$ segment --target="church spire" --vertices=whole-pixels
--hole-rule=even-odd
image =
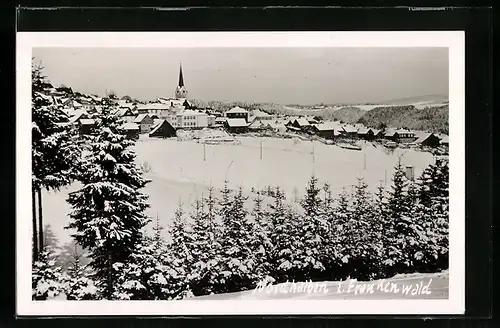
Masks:
[[[180,64],[179,79],[178,85],[175,92],[175,98],[180,99],[187,98],[187,95],[188,93],[184,85],[183,75],[182,68],[182,64]]]
[[[183,87],[184,85],[183,77],[182,68],[182,64],[180,64],[179,82],[178,85],[179,87]]]

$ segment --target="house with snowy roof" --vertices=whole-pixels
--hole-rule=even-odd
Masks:
[[[171,114],[173,112],[175,112],[170,104],[155,102],[153,103],[141,104],[137,105],[136,110],[137,110],[139,114],[143,114],[148,113],[146,114],[156,115],[160,118],[165,118]]]
[[[421,146],[435,147],[439,146],[440,142],[440,138],[434,134],[429,132],[416,131],[414,133],[416,140],[411,143]]]
[[[89,114],[86,111],[82,110],[75,110],[67,109],[66,112],[69,117],[69,122],[71,123],[75,123],[79,121],[81,119],[86,119],[90,118]]]
[[[307,131],[311,129],[311,125],[308,120],[304,117],[300,117],[291,122],[293,123],[287,126],[292,129],[289,130],[296,131],[303,131],[303,132]]]
[[[379,139],[384,137],[384,131],[380,129],[371,129],[373,133],[375,139]]]
[[[396,129],[391,128],[387,128],[384,133],[384,138],[393,141],[397,141],[397,136]]]
[[[349,124],[344,124],[343,126],[342,124],[342,129],[341,131],[342,135],[354,137],[358,134],[357,133],[358,128],[353,125]]]
[[[228,118],[225,123],[225,126],[228,132],[233,133],[243,133],[247,131],[248,129],[248,124],[244,118]]]
[[[215,124],[213,125],[218,126],[225,126],[225,124],[227,120],[227,118],[225,117],[216,117],[215,120]]]
[[[176,129],[165,119],[157,119],[159,120],[155,120],[155,122],[150,132],[149,133],[149,137],[166,138],[175,137],[176,135]]]
[[[400,129],[395,130],[396,142],[405,143],[410,143],[414,141],[415,141],[415,134],[414,132],[407,129],[400,128]]]
[[[363,127],[365,126],[361,127],[357,130],[357,134],[360,139],[371,140],[375,139],[376,137],[374,132],[371,128]]]
[[[78,128],[79,133],[84,135],[88,135],[92,133],[93,129],[96,127],[96,123],[94,119],[87,119],[89,118],[83,119],[84,118],[77,120],[76,124]]]
[[[245,109],[238,106],[236,106],[225,112],[225,116],[229,119],[243,119],[246,121],[244,122],[249,122],[249,112]]]
[[[313,124],[312,127],[312,131],[317,135],[323,138],[328,139],[333,139],[341,135],[340,130],[341,132],[341,126],[338,124],[334,122],[325,122],[323,123],[317,124]]]
[[[121,133],[125,135],[128,139],[138,139],[139,137],[140,128],[138,124],[131,122],[124,122],[118,129]]]
[[[132,123],[134,122],[135,118],[135,116],[133,112],[130,108],[118,108],[113,111],[113,114],[117,116],[125,122]]]
[[[134,119],[133,123],[138,124],[139,126],[139,133],[149,133],[154,122],[152,117],[148,114],[140,114]]]
[[[276,121],[267,123],[266,128],[274,132],[278,132],[283,133],[287,131],[287,127],[282,123],[280,123]]]
[[[267,128],[267,124],[265,124],[262,120],[256,119],[255,118],[248,126],[249,130],[257,131],[259,130],[263,130]]]

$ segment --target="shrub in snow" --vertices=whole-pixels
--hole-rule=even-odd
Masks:
[[[143,177],[143,172],[135,165],[135,154],[130,147],[134,144],[116,131],[121,121],[118,117],[112,114],[110,108],[104,108],[97,120],[97,134],[89,139],[89,151],[82,160],[80,173],[78,178],[84,187],[70,194],[68,200],[73,209],[70,215],[71,220],[68,227],[76,230],[73,236],[78,243],[89,250],[90,264],[95,273],[94,278],[99,291],[106,300],[114,297],[117,286],[116,270],[113,266],[117,263],[126,263],[137,249],[143,237],[141,229],[147,224],[148,220],[144,211],[149,206],[146,202],[147,198],[140,190],[148,183]]]
[[[99,299],[99,295],[97,293],[97,289],[94,283],[90,277],[91,275],[91,271],[82,266],[78,258],[76,258],[73,264],[63,276],[62,281],[63,279],[64,286],[63,290],[66,296],[67,300],[94,300]]]
[[[45,300],[53,298],[59,294],[62,289],[61,276],[62,268],[55,266],[55,259],[49,260],[50,252],[44,249],[39,255],[39,260],[32,263],[32,300]]]
[[[156,249],[155,245],[152,245],[150,240],[145,239],[143,243],[138,244],[126,262],[120,262],[114,263],[113,267],[117,278],[116,287],[112,298],[122,300],[165,300],[170,298],[170,287],[165,276],[166,273],[170,268],[165,265],[165,254]]]

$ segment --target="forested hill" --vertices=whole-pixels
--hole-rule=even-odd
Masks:
[[[434,107],[426,107],[422,109],[418,109],[411,105],[402,106],[377,107],[367,112],[359,118],[358,122],[370,127],[379,128],[383,126],[393,127],[397,128],[402,127],[408,128],[412,130],[420,130],[438,133],[448,134],[449,105],[438,106]]]
[[[290,115],[319,116],[326,120],[336,120],[348,123],[362,123],[367,126],[375,128],[380,128],[384,126],[396,128],[403,127],[415,130],[420,130],[438,133],[448,134],[448,119],[449,105],[430,105],[424,108],[418,108],[414,105],[374,105],[372,109],[367,109],[357,105],[333,108],[326,108],[319,110],[308,109],[308,107],[293,107],[270,103],[236,102],[238,101],[210,101],[206,102],[193,100],[196,105],[202,107],[210,107],[221,111],[225,111],[235,106],[239,106],[251,111],[257,109],[271,114]]]
[[[356,123],[366,112],[361,109],[357,107],[343,107],[336,110],[331,111],[325,110],[317,116],[320,116],[327,120],[333,119],[347,123]]]

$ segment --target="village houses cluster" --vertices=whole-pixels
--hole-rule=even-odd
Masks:
[[[49,85],[49,92],[43,95],[54,105],[65,113],[67,121],[60,124],[69,124],[83,134],[89,134],[95,126],[94,115],[99,113],[104,105],[113,107],[116,115],[122,118],[123,123],[119,129],[132,139],[137,139],[142,134],[151,137],[167,138],[176,136],[178,130],[187,130],[211,128],[216,129],[223,129],[229,133],[246,133],[267,131],[273,133],[313,135],[325,141],[334,140],[338,138],[347,139],[382,140],[389,147],[395,147],[401,145],[425,146],[429,147],[448,146],[448,136],[422,131],[411,131],[407,129],[401,129],[387,128],[383,130],[370,128],[360,124],[347,124],[340,121],[324,121],[321,117],[313,116],[301,116],[293,117],[281,115],[272,115],[260,110],[249,111],[237,106],[223,112],[208,108],[198,108],[188,101],[188,93],[184,83],[182,68],[180,66],[179,79],[174,98],[160,97],[155,102],[142,103],[128,98],[102,97],[74,92],[68,87],[55,88]]]

